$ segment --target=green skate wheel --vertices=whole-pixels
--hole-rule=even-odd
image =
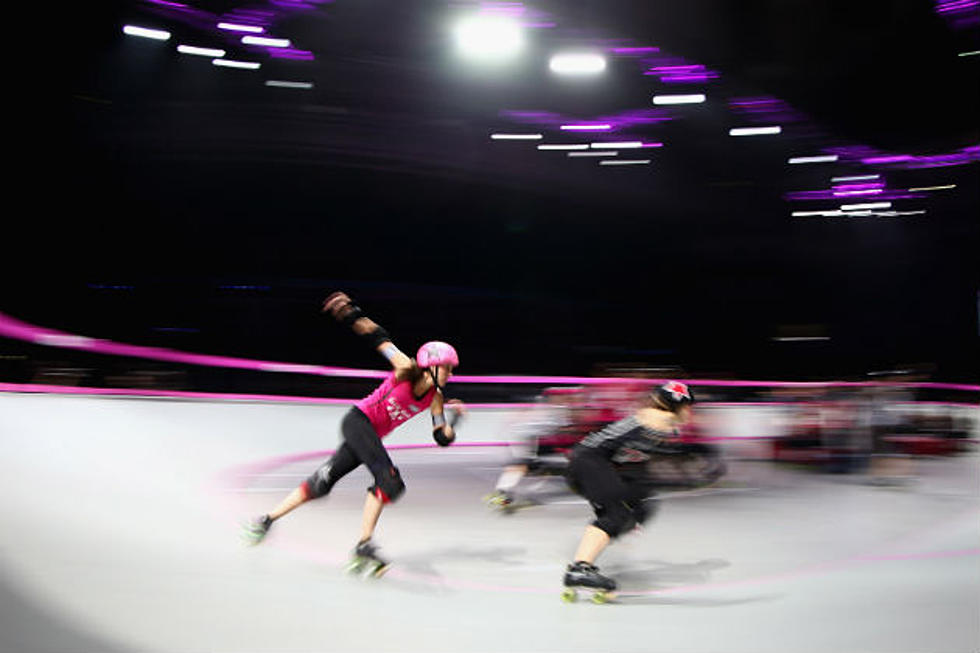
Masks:
[[[613,599],[615,595],[604,591],[597,591],[592,595],[591,599],[593,603],[598,604],[604,604],[609,602]]]
[[[390,565],[386,564],[376,564],[370,572],[370,575],[375,578],[381,578],[389,569]]]
[[[347,564],[346,571],[351,574],[358,574],[364,570],[366,562],[363,558],[356,558]]]
[[[577,593],[575,589],[571,588],[565,588],[561,593],[561,598],[563,602],[568,603],[572,603],[576,602],[577,598]]]

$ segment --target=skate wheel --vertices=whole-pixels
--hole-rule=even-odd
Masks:
[[[391,565],[383,564],[381,565],[377,565],[371,570],[370,575],[374,578],[380,578],[387,572]]]
[[[569,588],[565,588],[561,593],[561,598],[563,602],[568,603],[572,603],[576,602],[578,597],[575,589]]]
[[[591,598],[591,601],[596,604],[602,604],[609,603],[615,596],[615,595],[604,591],[594,592]]]
[[[347,573],[354,575],[362,572],[365,566],[365,562],[361,559],[355,559],[348,564],[346,568]]]

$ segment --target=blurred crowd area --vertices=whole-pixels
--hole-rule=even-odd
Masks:
[[[707,446],[729,458],[763,459],[819,473],[838,474],[860,474],[883,483],[903,483],[915,476],[915,458],[926,456],[952,456],[972,451],[980,441],[980,410],[975,393],[958,401],[940,401],[931,397],[931,390],[894,376],[870,386],[832,386],[800,388],[764,388],[740,399],[729,389],[691,385],[699,401],[690,421],[676,432],[677,452],[706,451]],[[514,433],[520,437],[539,438],[547,447],[567,448],[592,431],[626,415],[642,405],[651,386],[640,379],[633,383],[544,389],[536,403],[516,416]]]
[[[928,373],[921,366],[885,374],[870,374],[862,385],[814,384],[783,387],[760,385],[707,385],[688,380],[699,403],[691,421],[677,433],[679,443],[710,443],[735,456],[760,458],[831,474],[865,473],[900,479],[913,473],[910,461],[919,456],[951,456],[967,451],[980,440],[980,394],[976,390],[931,387]],[[6,341],[0,349],[0,383],[86,388],[357,399],[372,391],[378,380],[196,366],[106,355]],[[470,403],[513,407],[509,440],[544,438],[547,446],[564,451],[587,434],[639,408],[656,379],[685,379],[690,375],[677,368],[618,363],[596,365],[592,377],[620,379],[612,383],[557,386],[543,384],[451,383],[450,395]]]

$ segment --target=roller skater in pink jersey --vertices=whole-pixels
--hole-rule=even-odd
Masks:
[[[405,484],[382,443],[382,438],[406,421],[428,408],[431,413],[434,440],[441,446],[449,446],[455,439],[455,426],[465,410],[458,400],[445,401],[444,387],[459,361],[455,349],[445,342],[427,342],[419,349],[415,360],[401,352],[392,342],[388,333],[364,314],[345,293],[333,293],[324,302],[322,310],[350,328],[389,361],[394,370],[369,396],[356,402],[342,420],[341,431],[343,442],[333,455],[271,511],[254,519],[245,526],[243,537],[254,545],[264,538],[273,523],[307,501],[325,496],[340,479],[361,465],[366,465],[374,478],[364,504],[361,533],[349,569],[356,572],[366,570],[377,577],[386,571],[389,563],[380,556],[372,537],[384,506],[398,499],[405,490]],[[452,406],[448,421],[443,412],[447,403]]]

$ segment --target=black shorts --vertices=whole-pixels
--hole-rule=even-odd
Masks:
[[[352,407],[344,416],[341,423],[342,443],[327,462],[321,465],[305,482],[306,490],[313,498],[328,493],[335,483],[364,463],[379,485],[394,466],[379,436],[367,416],[356,407]]]
[[[591,452],[581,447],[577,447],[572,456],[568,472],[569,483],[578,493],[588,500],[594,506],[606,506],[618,503],[636,504],[653,495],[653,484],[643,465],[617,466],[600,454]]]

